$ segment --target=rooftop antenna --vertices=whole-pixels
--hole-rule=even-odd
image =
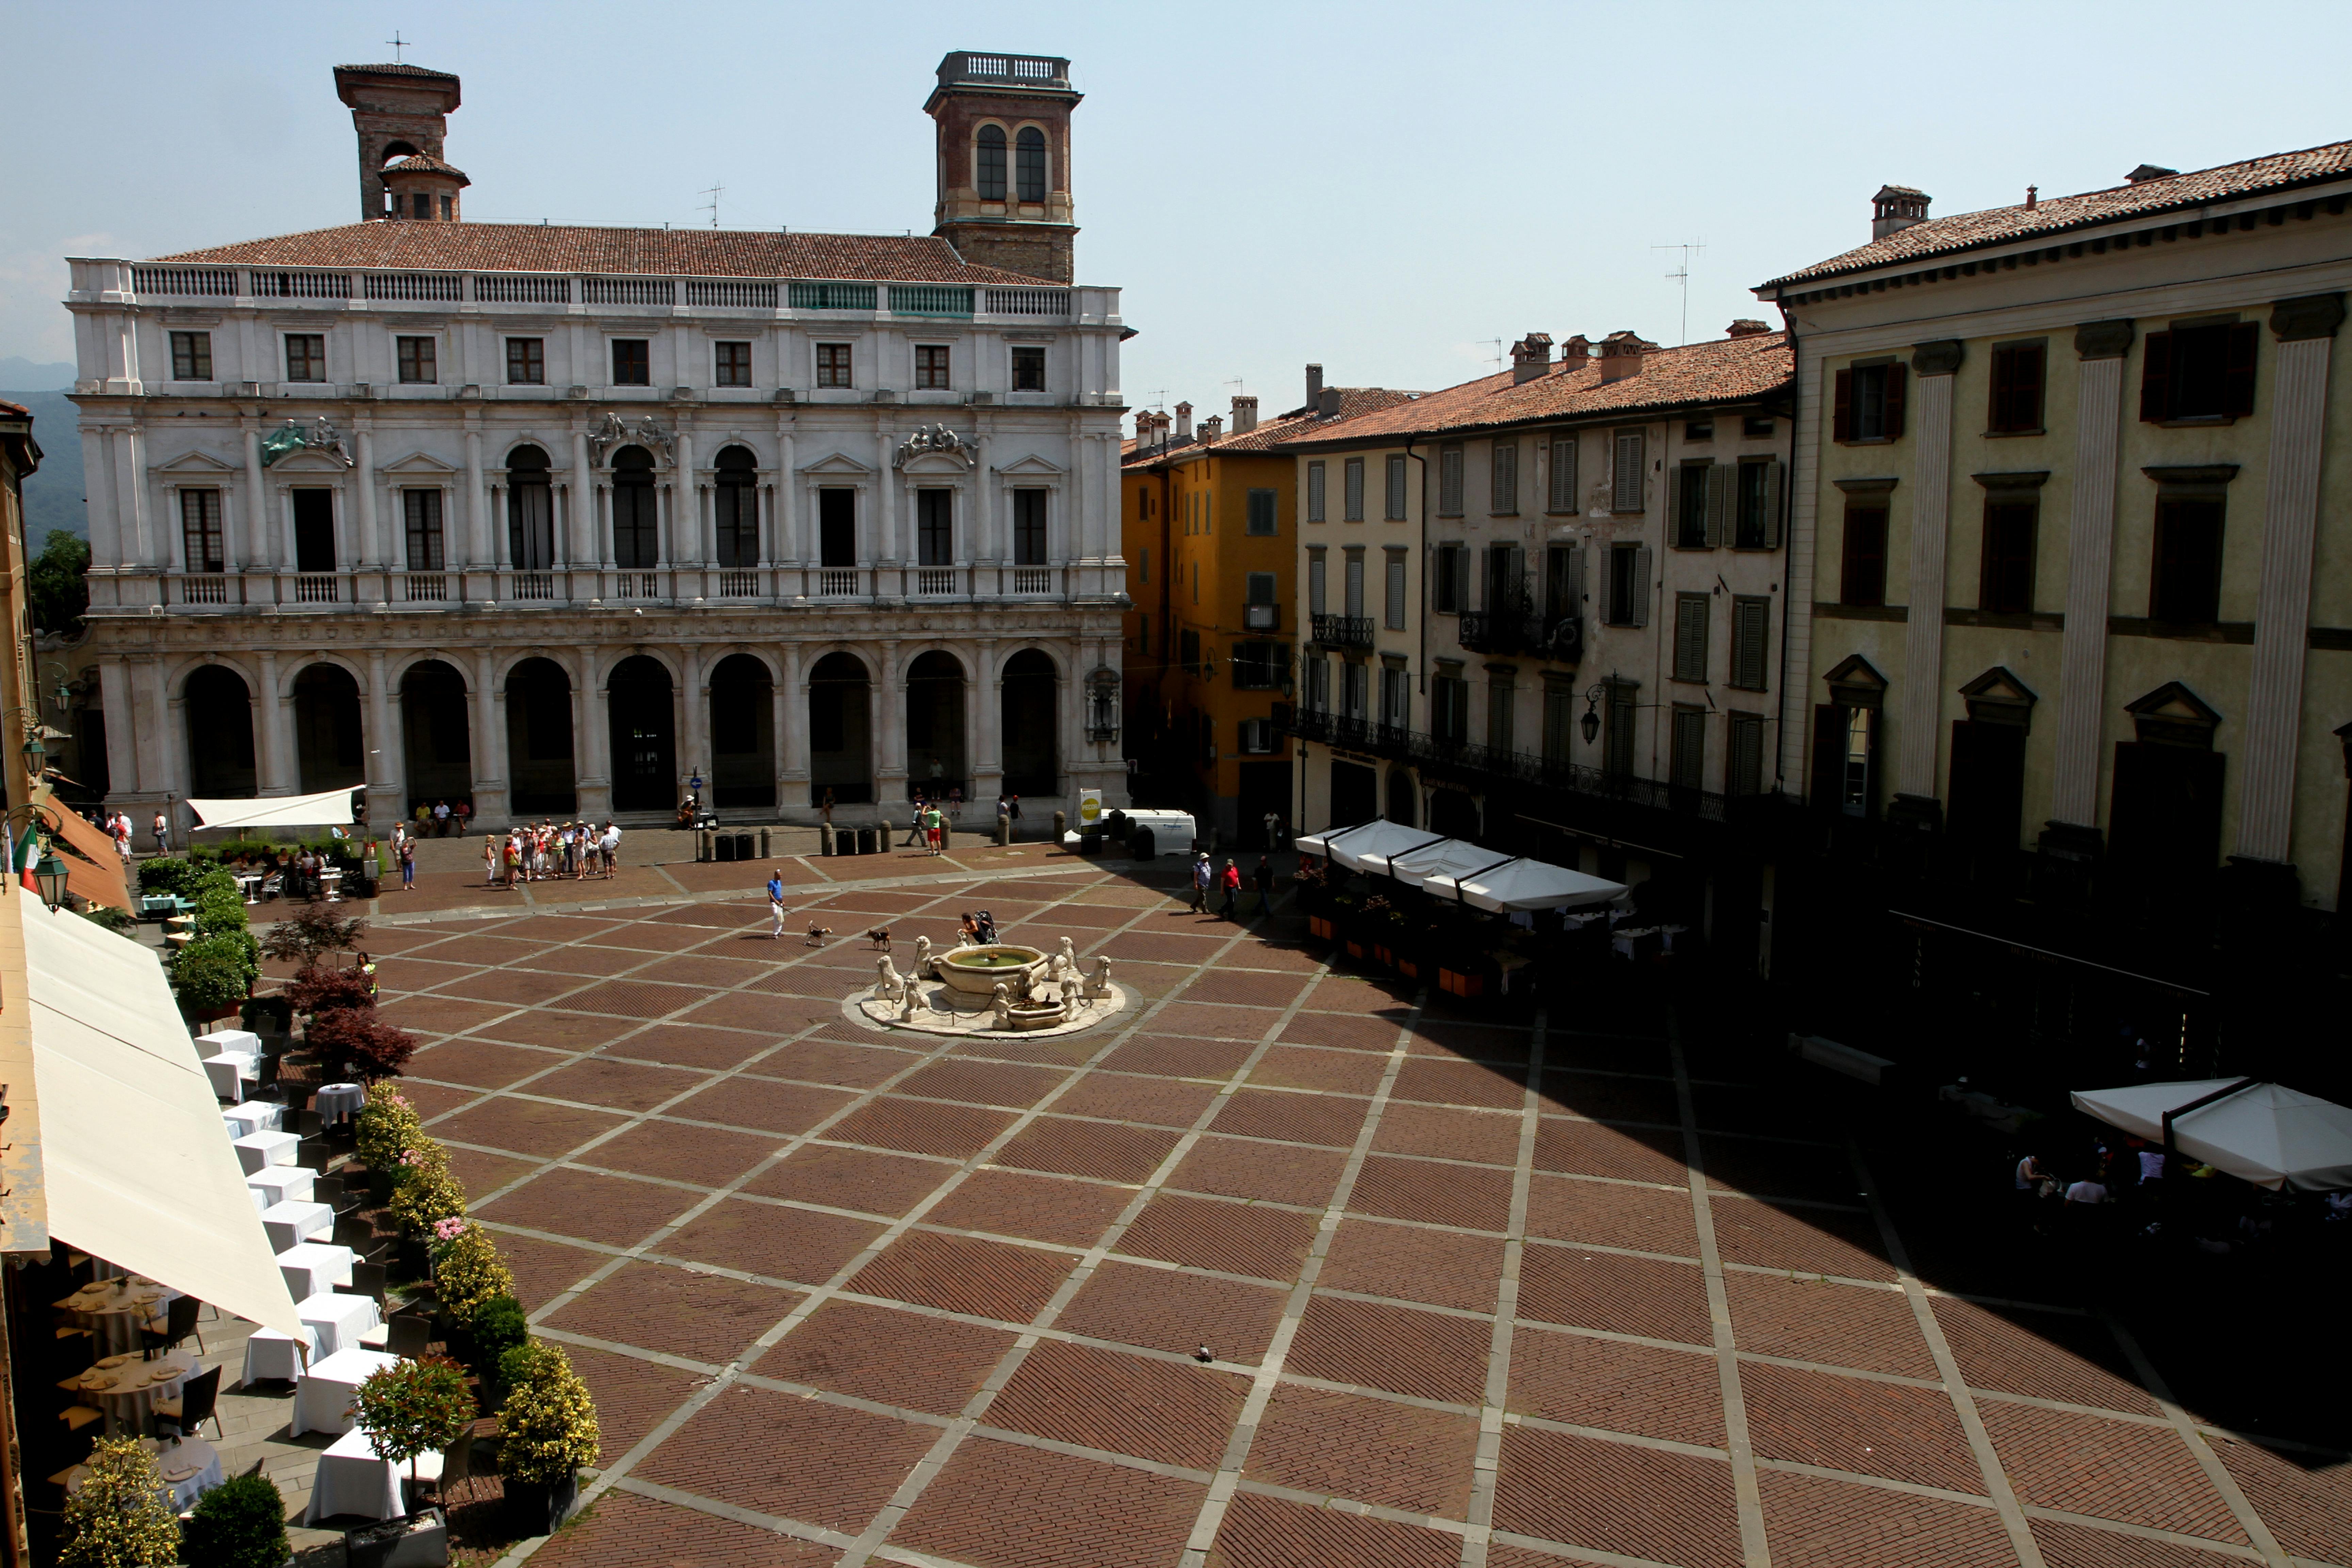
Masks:
[[[1233,378],[1229,378],[1220,384],[1234,389],[1236,395],[1246,395],[1246,387],[1244,379],[1239,376]]]
[[[1503,365],[1503,349],[1504,340],[1498,338],[1494,340],[1478,340],[1479,342],[1491,342],[1495,350],[1492,359],[1496,372],[1499,373]]]
[[[1677,244],[1653,245],[1653,250],[1674,250],[1679,252],[1679,266],[1675,271],[1664,275],[1666,279],[1679,282],[1682,293],[1681,325],[1678,343],[1688,343],[1687,320],[1689,272],[1691,257],[1705,248],[1704,241],[1692,241]]]
[[[396,28],[394,38],[386,41],[394,48],[396,64],[403,63],[402,51],[407,45],[407,41],[403,39]]]
[[[713,185],[699,193],[709,199],[703,205],[711,214],[711,227],[716,230],[719,226],[719,200],[724,189],[723,184],[715,181]]]

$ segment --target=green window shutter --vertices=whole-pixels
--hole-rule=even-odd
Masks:
[[[1644,627],[1650,623],[1650,589],[1653,552],[1647,545],[1642,545],[1634,552],[1629,624],[1635,627]]]
[[[1722,548],[1727,541],[1727,518],[1730,503],[1731,479],[1738,470],[1730,465],[1717,462],[1706,469],[1706,542],[1709,549]]]
[[[1549,480],[1548,510],[1557,513],[1574,513],[1577,510],[1577,470],[1578,441],[1574,435],[1554,437],[1550,443],[1550,468]]]
[[[1676,595],[1675,678],[1679,680],[1705,681],[1707,674],[1709,595],[1704,593],[1685,593]]]
[[[1784,502],[1784,467],[1777,459],[1766,465],[1765,486],[1765,522],[1763,542],[1764,548],[1777,551],[1781,545]]]
[[[1767,684],[1767,659],[1769,627],[1769,600],[1757,597],[1735,598],[1731,685],[1744,689],[1763,690]]]

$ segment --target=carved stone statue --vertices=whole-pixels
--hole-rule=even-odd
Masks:
[[[589,433],[587,438],[595,463],[602,466],[607,449],[619,444],[638,443],[659,447],[666,458],[675,461],[675,435],[662,428],[650,414],[644,416],[633,426],[608,409],[603,421]]]
[[[992,1003],[992,1026],[997,1029],[1009,1030],[1013,1027],[1011,1015],[1011,999],[1006,984],[999,983],[993,987]]]
[[[877,976],[874,994],[878,999],[894,1002],[898,1001],[912,989],[910,983],[898,972],[890,955],[886,953],[877,960]]]
[[[919,998],[919,990],[910,979],[904,985],[898,1016],[898,1022],[911,1022],[915,1018]]]
[[[936,973],[933,963],[931,940],[926,935],[918,935],[915,958],[912,973],[918,978],[936,978]]]
[[[1059,940],[1058,953],[1061,968],[1075,974],[1078,970],[1078,964],[1072,939],[1066,936]]]
[[[1094,974],[1086,982],[1083,994],[1089,998],[1106,998],[1111,994],[1111,962],[1106,957],[1097,957]]]
[[[936,424],[927,428],[919,427],[907,437],[896,451],[895,465],[902,468],[909,459],[929,454],[942,454],[958,458],[969,468],[974,461],[974,446],[942,424]]]

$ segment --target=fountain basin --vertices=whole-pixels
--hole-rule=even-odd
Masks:
[[[1047,955],[1034,948],[1003,943],[960,947],[934,956],[932,963],[941,981],[958,992],[980,997],[992,997],[996,984],[1004,984],[1017,996],[1024,981],[1042,977],[1048,963]]]

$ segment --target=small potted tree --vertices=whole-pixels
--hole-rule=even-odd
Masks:
[[[234,1477],[201,1496],[184,1530],[184,1549],[187,1561],[196,1568],[281,1568],[291,1555],[287,1537],[285,1503],[277,1485],[258,1472]]]
[[[394,1089],[380,1085],[370,1092],[367,1102],[356,1116],[355,1150],[367,1167],[371,1199],[379,1205],[390,1202],[404,1156],[425,1138],[421,1121],[406,1099]]]
[[[600,1447],[597,1421],[591,1394],[558,1346],[533,1340],[505,1353],[500,1369],[502,1384],[509,1390],[500,1417],[499,1467],[509,1510],[510,1527],[526,1535],[547,1535],[562,1525],[577,1500],[577,1469],[596,1461]]]
[[[402,1361],[371,1374],[355,1391],[355,1422],[379,1457],[408,1467],[406,1489],[414,1492],[416,1461],[422,1455],[445,1449],[468,1428],[478,1410],[463,1368],[443,1356]],[[426,1510],[379,1526],[351,1532],[346,1539],[348,1568],[393,1568],[446,1563],[446,1518],[437,1510]]]
[[[436,1142],[425,1136],[403,1154],[389,1207],[393,1217],[403,1229],[400,1263],[412,1277],[421,1277],[429,1266],[429,1246],[441,1221],[466,1218],[467,1207],[463,1188],[448,1170],[446,1151]]]
[[[451,1215],[435,1222],[429,1245],[436,1297],[452,1336],[472,1337],[479,1315],[489,1302],[512,1297],[513,1279],[487,1232],[466,1217]],[[479,1357],[473,1357],[478,1371],[495,1371],[479,1365]]]
[[[178,1560],[181,1532],[155,1458],[136,1437],[101,1438],[94,1446],[84,1479],[66,1500],[60,1523],[59,1568],[165,1568]]]
[[[235,1017],[258,976],[257,947],[249,931],[233,930],[198,936],[181,948],[171,961],[171,980],[183,1012],[194,1022],[208,1025]]]

